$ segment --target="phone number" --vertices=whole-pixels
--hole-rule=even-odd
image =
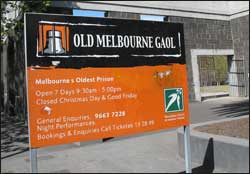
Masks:
[[[112,112],[98,113],[94,114],[95,118],[98,119],[112,118],[117,117],[125,117],[126,115],[126,111],[116,111]]]

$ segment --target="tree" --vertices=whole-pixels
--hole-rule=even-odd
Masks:
[[[12,36],[16,39],[18,40],[23,33],[24,13],[27,12],[46,12],[47,8],[51,5],[51,0],[47,0],[43,1],[1,1],[1,45],[5,43],[6,39],[8,36]]]
[[[1,54],[1,68],[6,66],[5,70],[1,76],[1,84],[0,89],[1,97],[1,101],[6,101],[1,106],[1,110],[3,110],[5,116],[10,116],[14,115],[20,118],[24,118],[26,115],[26,100],[25,79],[25,75],[24,44],[24,12],[46,12],[48,8],[51,4],[51,1],[43,1],[1,1],[1,52],[7,54]]]
[[[215,61],[215,69],[216,79],[217,83],[222,84],[224,84],[226,81],[228,77],[228,73],[227,58],[226,56],[216,56],[214,57]]]

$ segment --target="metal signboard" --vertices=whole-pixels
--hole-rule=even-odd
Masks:
[[[117,19],[82,17],[28,13],[25,18],[27,78],[30,142],[31,148],[36,148],[54,145],[126,135],[189,125],[188,96],[187,74],[186,69],[184,43],[183,25],[178,23],[158,22]]]

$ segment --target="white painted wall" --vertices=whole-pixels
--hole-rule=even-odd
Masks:
[[[104,4],[109,3],[107,4],[127,5],[140,7],[159,8],[165,9],[180,10],[192,11],[201,12],[216,13],[227,14],[228,12],[227,8],[223,8],[228,5],[227,2],[228,1],[205,1],[201,3],[200,1],[96,1],[96,2]]]
[[[228,9],[229,13],[229,14],[233,15],[233,14],[249,10],[249,1],[229,1],[227,2],[229,7]]]
[[[232,19],[247,15],[249,15],[249,1],[228,1],[228,8],[229,6],[228,10],[231,16],[230,15],[230,19]]]
[[[53,1],[53,5],[59,7],[82,9],[94,10],[113,11],[128,12],[135,13],[156,15],[171,16],[177,16],[210,19],[225,20],[229,20],[233,17],[230,16],[237,14],[235,17],[239,17],[240,16],[249,14],[249,3],[244,1],[83,1]]]

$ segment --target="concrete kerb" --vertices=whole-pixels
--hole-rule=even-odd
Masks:
[[[228,121],[236,120],[244,118],[248,118],[250,116],[246,115],[248,116],[244,116],[236,118],[229,118],[217,121],[213,121],[190,125],[190,137],[192,162],[202,164],[203,168],[213,171],[214,169],[221,170],[229,172],[245,172],[249,173],[249,140],[245,139],[231,137],[212,134],[201,132],[194,130],[195,127],[201,126]],[[184,144],[183,129],[179,128],[178,131],[178,150],[180,157],[184,158]]]
[[[203,101],[209,99],[222,97],[226,97],[230,95],[229,94],[228,92],[218,92],[216,93],[205,93],[201,94],[201,101]]]

